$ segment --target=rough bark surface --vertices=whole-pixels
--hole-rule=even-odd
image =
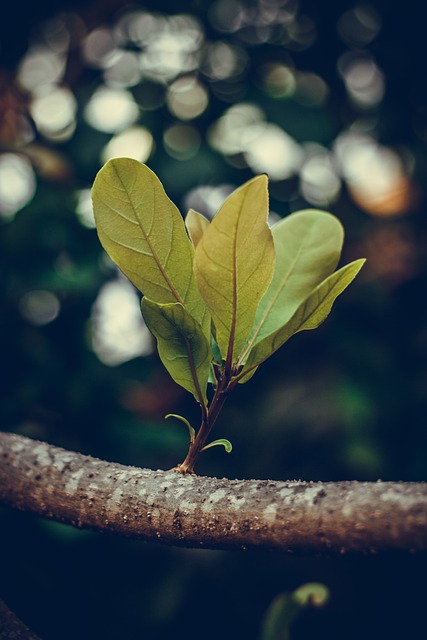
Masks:
[[[129,467],[96,459],[10,433],[1,433],[0,438],[0,503],[79,527],[122,534],[150,541],[192,547],[240,549],[259,547],[306,553],[339,552],[374,552],[384,550],[427,551],[427,483],[378,482],[374,483],[344,482],[329,483],[292,481],[288,482],[220,479],[197,476],[184,476],[173,471],[158,471]]]
[[[20,620],[16,616],[6,605],[1,599],[0,601],[0,638],[3,640],[39,640],[41,639],[37,636]]]

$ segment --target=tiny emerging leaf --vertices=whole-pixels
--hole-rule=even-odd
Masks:
[[[195,437],[195,431],[187,419],[182,416],[178,414],[174,414],[170,413],[170,414],[165,415],[165,419],[172,417],[179,420],[184,423],[187,427],[190,435],[190,444],[194,443]]]
[[[190,209],[187,214],[185,218],[185,224],[191,240],[195,248],[201,239],[204,233],[209,225],[209,221],[206,217],[192,209]]]
[[[230,441],[226,439],[219,439],[214,441],[213,441],[202,448],[201,451],[204,451],[212,447],[217,446],[223,446],[225,450],[227,453],[231,453],[232,449],[232,445]]]

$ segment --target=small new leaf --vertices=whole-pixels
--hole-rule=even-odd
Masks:
[[[330,597],[330,593],[328,587],[321,583],[307,583],[295,590],[292,595],[293,600],[303,607],[308,606],[319,608],[327,604]]]
[[[186,310],[180,303],[159,304],[144,296],[141,304],[142,312],[147,325],[150,330],[156,338],[160,358],[173,379],[180,385],[191,393],[200,404],[206,406],[207,402],[206,391],[212,357],[210,345],[200,325]]]
[[[183,417],[178,414],[174,414],[170,413],[170,414],[165,415],[165,419],[172,417],[179,420],[184,423],[187,427],[189,431],[190,437],[190,444],[194,443],[195,437],[195,430],[186,418]]]
[[[309,583],[301,586],[292,593],[281,593],[273,600],[268,609],[264,618],[260,640],[290,640],[290,629],[293,622],[302,612],[306,607],[313,606],[319,607],[323,606],[328,602],[329,596],[329,590],[325,585],[318,583]]]
[[[215,446],[222,446],[224,447],[226,452],[229,453],[232,451],[232,445],[230,441],[226,439],[218,439],[204,446],[201,450],[201,452]]]
[[[253,370],[257,367],[276,351],[293,335],[304,330],[315,329],[327,318],[336,299],[354,279],[364,264],[365,259],[359,259],[345,266],[325,279],[308,297],[299,307],[290,320],[282,327],[255,344],[239,377],[239,382],[246,382],[253,375]]]
[[[201,239],[205,231],[210,223],[206,217],[192,209],[190,209],[187,214],[185,218],[185,225],[187,229],[189,235],[194,247],[196,247]]]
[[[249,181],[230,195],[206,229],[196,248],[194,264],[195,273],[199,289],[211,313],[215,325],[217,342],[223,358],[230,364],[236,362],[247,341],[253,325],[258,304],[272,278],[274,266],[274,245],[272,235],[267,223],[268,211],[268,181],[264,174]]]

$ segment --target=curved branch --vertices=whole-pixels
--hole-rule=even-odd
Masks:
[[[237,549],[259,547],[306,553],[331,551],[336,552],[373,552],[383,550],[427,550],[427,483],[378,482],[374,483],[344,482],[329,483],[292,481],[288,482],[220,479],[196,476],[184,476],[173,471],[158,471],[129,467],[96,459],[10,433],[2,433],[0,437],[0,502],[13,507],[76,526],[117,533],[146,540],[191,547],[222,548]]]

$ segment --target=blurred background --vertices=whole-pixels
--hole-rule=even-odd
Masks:
[[[0,428],[120,463],[167,469],[184,459],[188,435],[184,426],[164,419],[166,412],[180,413],[197,425],[198,407],[187,393],[175,385],[161,365],[140,314],[138,295],[105,255],[96,236],[89,192],[97,170],[111,157],[130,156],[150,165],[184,215],[190,206],[210,216],[234,188],[261,171],[269,174],[272,220],[306,207],[330,210],[341,219],[347,232],[342,262],[366,256],[366,266],[319,330],[297,335],[229,399],[214,434],[232,440],[233,454],[214,447],[199,460],[198,473],[226,477],[319,480],[426,480],[427,454],[427,286],[426,148],[427,138],[424,25],[415,2],[397,6],[383,0],[318,3],[308,0],[125,1],[47,1],[29,6],[17,1],[4,9],[0,30],[0,187],[1,383]],[[413,638],[423,620],[425,558],[402,556],[354,558],[296,558],[270,553],[177,550],[78,531],[23,514],[0,510],[1,530],[5,550],[0,566],[0,590],[7,603],[45,639],[120,639],[184,637],[188,632],[206,638],[257,638],[264,610],[279,592],[294,589],[307,580],[326,583],[332,599],[324,610],[305,614],[294,626],[293,639]],[[188,631],[189,615],[196,626]]]

